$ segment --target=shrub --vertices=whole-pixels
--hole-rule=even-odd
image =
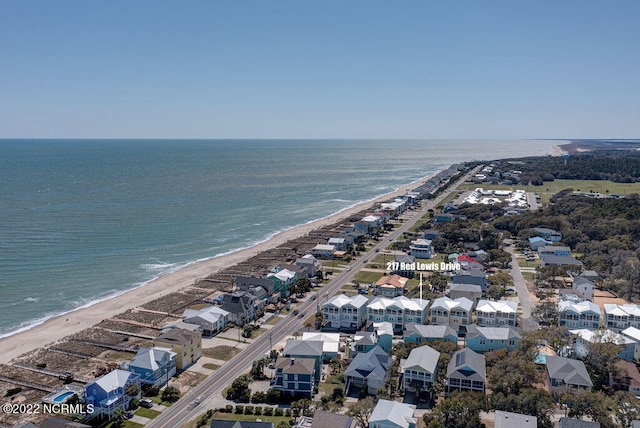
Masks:
[[[273,408],[269,407],[265,407],[263,413],[266,416],[272,416],[273,414]]]
[[[284,413],[282,408],[275,408],[274,412],[274,416],[283,416]]]
[[[242,405],[236,405],[235,409],[235,413],[238,414],[243,414],[244,412],[244,406]]]
[[[227,406],[226,404],[225,411],[227,413],[232,413],[233,409],[233,405],[228,404]]]
[[[254,412],[254,406],[248,405],[244,407],[246,408],[245,409],[244,414],[247,415],[252,415]]]
[[[255,409],[254,413],[256,416],[260,416],[262,413],[262,407],[260,406],[256,406]]]
[[[11,388],[7,390],[5,396],[8,397],[15,395],[21,392],[23,388],[19,387],[14,387],[16,388]]]

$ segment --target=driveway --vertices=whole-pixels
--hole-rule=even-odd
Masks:
[[[535,331],[539,327],[536,321],[531,317],[531,313],[534,306],[524,278],[518,264],[514,248],[512,245],[505,245],[505,250],[511,254],[511,274],[520,302],[520,306],[522,310],[521,320],[521,324],[523,331]],[[505,243],[510,242],[509,240],[505,240]]]

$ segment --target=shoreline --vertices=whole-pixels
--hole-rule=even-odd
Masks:
[[[22,330],[17,330],[0,339],[0,347],[4,350],[0,355],[0,363],[5,364],[19,356],[49,345],[96,324],[105,319],[113,317],[125,311],[192,285],[197,280],[239,263],[260,253],[307,234],[313,230],[333,224],[369,207],[376,203],[404,194],[442,171],[447,167],[400,187],[395,190],[366,201],[362,201],[328,216],[289,228],[249,247],[232,251],[228,253],[192,262],[174,271],[163,274],[139,286],[47,319],[41,322],[36,321]]]

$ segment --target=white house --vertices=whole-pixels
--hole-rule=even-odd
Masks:
[[[369,418],[369,428],[416,428],[417,420],[414,416],[416,406],[414,405],[388,400],[383,400],[379,400]]]
[[[350,329],[357,329],[363,325],[366,320],[368,299],[361,295],[356,295],[352,297],[341,294],[333,297],[329,301],[322,305],[323,321],[332,328],[341,329],[341,328]]]
[[[318,258],[327,259],[333,259],[333,254],[336,250],[336,247],[334,245],[324,244],[319,244],[312,248],[311,252],[314,257]]]
[[[202,329],[203,336],[211,336],[224,329],[229,321],[229,312],[217,306],[208,306],[199,310],[193,309],[187,309],[183,312],[184,322],[190,324],[199,325]]]
[[[590,301],[584,301],[576,303],[571,301],[562,301],[558,303],[558,311],[559,325],[568,327],[571,329],[578,329],[583,328],[595,330],[599,328],[601,315],[599,306]]]
[[[410,248],[410,253],[417,258],[428,259],[433,258],[433,251],[432,242],[433,241],[421,238],[416,240],[412,241]]]
[[[632,304],[604,304],[605,322],[605,327],[611,329],[620,331],[630,327],[640,328],[640,305]]]
[[[473,302],[467,298],[463,297],[454,300],[447,297],[442,297],[435,300],[431,306],[429,316],[431,324],[444,325],[450,325],[456,328],[458,326],[471,324],[472,320],[471,318],[472,312]]]
[[[495,327],[504,325],[516,326],[517,311],[518,303],[513,301],[502,300],[498,301],[480,300],[476,307],[476,324],[480,326],[489,327]]]
[[[367,306],[367,317],[370,323],[385,322],[392,323],[394,331],[403,331],[406,324],[413,323],[423,324],[426,323],[429,304],[429,300],[421,299],[410,299],[404,296],[400,296],[392,299],[381,297],[374,298]]]

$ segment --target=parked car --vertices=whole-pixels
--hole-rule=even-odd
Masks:
[[[152,400],[147,398],[144,398],[139,401],[140,408],[141,407],[148,408],[152,408],[153,406],[153,402]]]

